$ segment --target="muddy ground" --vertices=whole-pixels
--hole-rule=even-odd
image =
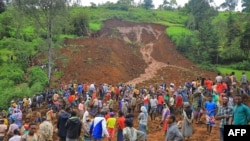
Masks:
[[[217,73],[202,70],[179,53],[173,43],[165,33],[166,27],[158,24],[140,23],[135,23],[113,19],[104,22],[103,27],[99,32],[90,37],[71,39],[65,39],[65,45],[59,49],[54,51],[54,57],[56,70],[62,73],[62,77],[59,79],[58,73],[54,73],[52,87],[57,87],[61,84],[66,84],[71,81],[71,82],[96,83],[96,84],[103,83],[116,84],[121,82],[129,84],[135,84],[138,86],[149,86],[149,84],[159,84],[164,81],[168,83],[172,82],[177,85],[183,85],[185,81],[195,79],[200,76],[214,78]],[[202,124],[198,125],[194,124],[194,134],[190,140],[193,141],[219,141],[219,129],[217,125],[212,132],[212,136],[206,135],[206,126]],[[164,139],[163,132],[159,126],[160,124],[159,119],[155,121],[149,122],[149,128],[148,141],[163,141]],[[41,57],[36,62],[42,62]]]

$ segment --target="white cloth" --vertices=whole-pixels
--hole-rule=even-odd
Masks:
[[[9,141],[20,141],[21,140],[21,136],[17,135],[15,135],[8,140]]]

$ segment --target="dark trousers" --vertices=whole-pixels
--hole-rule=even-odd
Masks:
[[[220,141],[224,141],[224,128],[220,128]]]

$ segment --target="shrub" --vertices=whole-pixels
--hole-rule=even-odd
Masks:
[[[46,74],[40,67],[36,66],[34,67],[33,67],[28,70],[29,74],[28,83],[29,81],[29,86],[33,86],[34,84],[38,83],[43,87],[45,87],[48,82],[48,79]]]
[[[231,68],[239,70],[250,70],[250,61],[244,60],[244,61],[237,63],[231,65]]]

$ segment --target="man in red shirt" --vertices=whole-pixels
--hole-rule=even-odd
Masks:
[[[157,104],[157,111],[160,116],[162,114],[164,99],[162,93],[160,93],[157,99],[158,103]]]
[[[117,128],[118,129],[117,132],[117,141],[123,141],[123,128],[125,128],[125,119],[124,115],[122,111],[119,111],[118,113]]]
[[[208,94],[212,94],[212,90],[213,82],[211,79],[212,78],[207,78],[209,79],[206,79],[204,83],[205,83],[206,89]]]
[[[183,99],[181,95],[182,94],[178,94],[176,97],[176,105],[175,103],[176,109],[176,114],[181,114],[182,113]]]

